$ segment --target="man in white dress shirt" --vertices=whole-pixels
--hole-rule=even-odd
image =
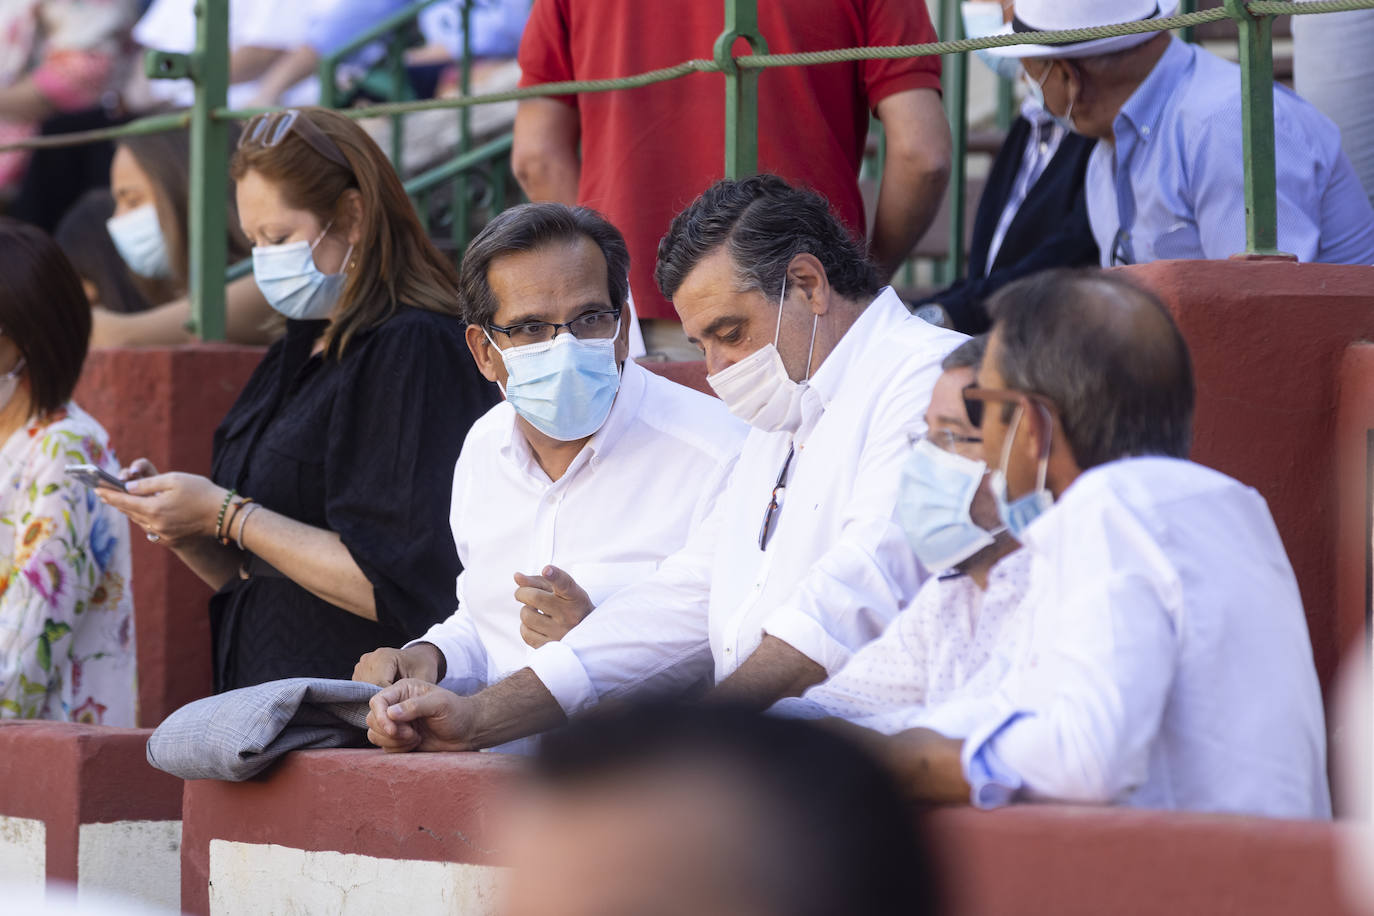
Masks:
[[[945,355],[966,338],[915,318],[890,288],[880,290],[862,244],[851,236],[819,196],[767,175],[713,185],[675,219],[659,250],[657,281],[680,314],[688,336],[704,350],[711,385],[731,411],[754,426],[714,511],[654,575],[603,603],[565,638],[539,647],[520,673],[467,700],[415,681],[401,681],[377,695],[369,720],[372,741],[391,750],[468,749],[495,744],[551,727],[606,698],[647,692],[676,693],[714,672],[714,697],[762,708],[803,690],[841,668],[860,647],[877,636],[916,592],[923,576],[896,517],[897,485],[912,440],[925,432],[922,416]]]
[[[1264,500],[1249,487],[1187,460],[1195,389],[1186,345],[1167,312],[1152,296],[1109,274],[1055,271],[1009,285],[988,303],[995,322],[977,387],[964,395],[985,405],[981,426],[1000,516],[1031,558],[1030,637],[998,690],[969,714],[955,738],[918,728],[878,742],[917,796],[992,807],[1019,800],[1049,800],[1310,818],[1330,817],[1322,701],[1297,584]]]
[[[746,428],[717,400],[659,377],[627,359],[627,250],[620,233],[597,213],[556,204],[515,207],[500,214],[473,240],[464,257],[459,295],[468,326],[467,341],[483,375],[500,385],[507,398],[472,426],[456,464],[450,520],[463,571],[457,579],[457,611],[404,649],[381,648],[360,659],[353,678],[386,686],[403,677],[420,678],[468,695],[524,667],[532,647],[560,638],[581,619],[583,603],[601,604],[619,589],[646,578],[685,543],[690,529],[709,513],[743,443]]]
[[[802,697],[784,699],[769,711],[776,715],[801,718],[837,717],[888,735],[924,723],[930,711],[954,697],[985,696],[996,687],[1025,629],[1018,610],[1027,593],[1030,560],[1000,522],[987,482],[980,429],[970,421],[962,394],[972,386],[986,347],[986,336],[966,341],[946,358],[926,413],[927,435],[906,463],[899,502],[901,518],[918,559],[935,573],[880,637],[864,647],[835,676],[809,689]]]

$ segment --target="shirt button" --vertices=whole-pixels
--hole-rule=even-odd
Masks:
[[[733,651],[731,647],[726,647],[724,651],[726,655],[732,655]]]

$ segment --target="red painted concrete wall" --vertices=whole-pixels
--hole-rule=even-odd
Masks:
[[[420,754],[390,755],[369,749],[292,753],[263,777],[239,784],[207,780],[186,782],[183,799],[182,906],[190,914],[209,914],[209,848],[211,839],[283,845],[306,850],[327,850],[386,858],[491,865],[502,864],[495,838],[506,789],[518,778],[517,758],[494,754]]]
[[[1350,912],[1342,905],[1336,873],[1341,828],[1329,824],[1196,815],[1174,815],[1118,809],[1029,806],[992,812],[950,808],[921,815],[950,887],[951,916],[1043,914],[1214,916],[1218,914],[1336,916]],[[509,789],[517,785],[519,760],[490,754],[387,755],[379,751],[313,751],[294,754],[259,780],[236,784],[204,781],[186,783],[183,808],[182,906],[191,914],[208,913],[209,843],[217,839],[401,859],[501,865],[504,857],[495,837]]]
[[[1318,674],[1327,690],[1349,640],[1363,625],[1363,613],[1356,620],[1349,605],[1337,603],[1338,507],[1342,500],[1337,473],[1337,411],[1343,354],[1351,343],[1374,338],[1374,268],[1292,263],[1227,261],[1219,262],[1161,262],[1122,269],[1162,297],[1175,316],[1191,350],[1198,387],[1193,458],[1258,489],[1269,504],[1298,579],[1306,609]]]
[[[119,459],[126,465],[139,457],[148,457],[159,470],[177,470],[208,474],[213,432],[262,356],[260,349],[217,345],[191,347],[95,350],[89,355],[74,399],[108,430]],[[210,590],[166,548],[149,543],[135,531],[132,553],[139,684],[139,725],[154,726],[176,708],[211,692],[211,661],[207,604]]]
[[[1369,590],[1371,509],[1374,505],[1370,479],[1371,441],[1370,434],[1374,429],[1374,345],[1359,342],[1345,352],[1340,368],[1340,395],[1336,421],[1337,433],[1337,461],[1335,478],[1338,491],[1338,543],[1336,589],[1336,626],[1340,645],[1352,647],[1363,634],[1367,640],[1366,619],[1372,605]]]
[[[78,877],[78,842],[80,825],[121,821],[176,820],[180,818],[182,781],[152,768],[146,763],[145,746],[150,731],[48,722],[6,722],[0,726],[0,815],[41,820],[46,824],[46,854],[48,879],[75,883]]]

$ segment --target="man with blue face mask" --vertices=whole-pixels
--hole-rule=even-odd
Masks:
[[[980,404],[984,458],[993,469],[989,484],[1001,519],[1031,558],[1031,588],[1022,606],[1031,636],[1014,650],[1007,675],[990,696],[966,705],[957,727],[917,728],[875,742],[917,797],[993,807],[1016,801],[1060,801],[1308,818],[1330,817],[1322,703],[1299,589],[1266,504],[1253,489],[1187,459],[1195,390],[1187,347],[1167,311],[1154,297],[1111,273],[1054,271],[1011,284],[988,303],[995,325],[970,403]]]
[[[1028,587],[1029,559],[1000,521],[988,484],[980,429],[970,421],[962,395],[973,384],[987,341],[979,336],[960,346],[945,359],[926,414],[927,435],[916,443],[904,467],[899,499],[899,515],[918,560],[935,573],[880,637],[862,648],[836,675],[797,698],[784,699],[770,710],[777,715],[805,718],[838,717],[884,734],[929,723],[931,711],[952,699],[985,696],[995,688],[1026,629],[1018,611]]]
[[[460,455],[453,480],[451,526],[464,571],[457,580],[458,611],[402,650],[382,648],[361,658],[353,678],[385,685],[412,676],[466,695],[523,667],[532,648],[563,637],[592,606],[652,574],[664,558],[684,545],[689,529],[712,508],[743,440],[744,428],[718,401],[650,373],[626,357],[629,314],[626,308],[628,255],[621,234],[594,211],[557,204],[531,204],[504,211],[473,240],[464,257],[459,295],[467,322],[467,343],[482,373],[501,387],[506,399],[473,425]]]
[[[370,739],[389,750],[473,749],[543,730],[610,697],[685,692],[706,676],[716,681],[710,698],[763,709],[820,681],[878,635],[915,594],[924,578],[896,515],[901,472],[913,439],[925,434],[922,418],[943,358],[966,338],[915,318],[891,288],[880,288],[863,243],[842,225],[823,198],[768,174],[714,184],[676,217],[660,245],[656,276],[691,338],[704,352],[709,384],[732,414],[750,423],[750,433],[714,510],[655,575],[607,599],[564,639],[542,645],[529,659],[529,666],[472,698],[456,697],[413,682],[397,683],[373,698]]]

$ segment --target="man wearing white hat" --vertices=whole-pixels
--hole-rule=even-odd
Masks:
[[[1222,259],[1244,251],[1246,242],[1241,119],[1241,82],[1237,65],[1159,31],[1056,45],[1023,45],[992,49],[993,55],[1020,58],[1028,90],[1071,130],[1100,140],[1087,169],[1086,190],[1089,218],[1105,266],[1169,259]],[[1341,146],[1339,129],[1317,110],[1284,87],[1274,87],[1279,250],[1295,254],[1301,262],[1374,264],[1374,213]],[[1013,21],[1003,30],[1006,34],[1103,26],[1170,16],[1176,12],[1177,0],[1017,0]]]

